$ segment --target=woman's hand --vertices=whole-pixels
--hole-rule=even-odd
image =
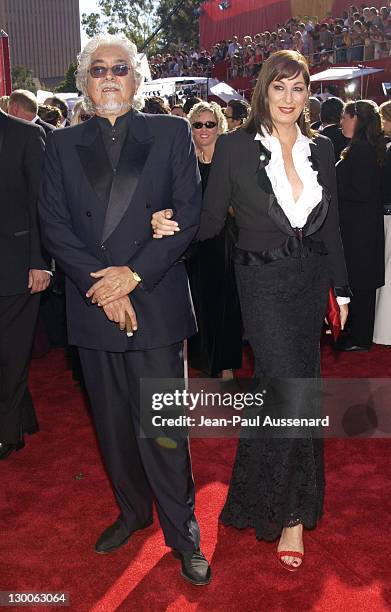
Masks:
[[[167,209],[153,213],[151,223],[153,230],[153,238],[160,239],[165,236],[170,236],[181,230],[180,229],[177,222],[170,220],[173,215],[173,209]]]
[[[348,304],[341,304],[343,305],[339,305],[340,314],[341,326],[341,330],[343,330],[345,326],[347,320],[348,314]]]

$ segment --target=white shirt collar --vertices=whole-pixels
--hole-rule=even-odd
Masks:
[[[39,118],[39,117],[37,114],[31,121],[32,123],[36,123]]]

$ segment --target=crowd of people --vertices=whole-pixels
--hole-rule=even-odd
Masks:
[[[256,77],[264,61],[275,51],[292,49],[298,51],[305,56],[310,66],[321,65],[325,67],[335,64],[357,61],[365,61],[387,57],[391,54],[391,7],[384,6],[379,9],[363,5],[352,5],[338,17],[329,16],[320,20],[316,17],[291,18],[283,24],[276,24],[275,30],[244,36],[242,40],[235,36],[228,40],[221,40],[210,49],[180,49],[169,54],[157,54],[149,58],[152,78],[191,76],[211,76],[214,66],[220,62],[226,62],[228,79],[238,76]]]
[[[210,377],[232,378],[240,365],[243,339],[249,343],[255,357],[254,377],[283,380],[278,392],[291,415],[307,417],[314,406],[311,382],[320,375],[320,341],[328,299],[336,303],[343,332],[334,347],[341,351],[369,351],[376,326],[376,341],[389,345],[390,330],[388,310],[391,292],[389,277],[391,250],[389,227],[384,242],[384,217],[391,214],[390,167],[391,101],[379,107],[370,100],[311,99],[309,66],[298,49],[265,47],[251,106],[245,100],[231,100],[225,107],[190,96],[183,104],[155,97],[144,100],[139,91],[143,78],[136,47],[122,36],[100,35],[88,42],[78,61],[77,84],[84,97],[70,115],[66,103],[52,95],[40,109],[34,94],[20,89],[13,92],[0,113],[0,144],[3,156],[1,198],[8,216],[0,234],[3,262],[0,302],[1,371],[4,389],[0,406],[0,459],[5,459],[24,446],[24,435],[39,430],[27,384],[28,363],[39,311],[39,296],[49,292],[52,274],[59,271],[66,277],[61,296],[67,295],[67,342],[77,347],[101,450],[120,511],[118,519],[99,536],[94,550],[107,554],[125,545],[134,531],[148,527],[153,519],[152,504],[155,499],[166,543],[180,560],[182,576],[196,586],[209,584],[211,569],[200,548],[200,533],[194,510],[195,493],[187,438],[179,438],[168,447],[152,437],[140,437],[140,378],[184,378],[183,340],[189,338],[189,363]],[[240,440],[227,499],[220,521],[239,528],[253,527],[258,539],[279,540],[277,555],[285,570],[296,571],[304,560],[303,528],[314,528],[323,513],[324,480],[322,440],[309,436],[278,439],[258,435]],[[310,37],[336,29],[338,23],[305,30]],[[222,52],[231,61],[236,55],[235,40]],[[360,8],[359,16],[386,17]],[[355,21],[355,6],[345,19]]]

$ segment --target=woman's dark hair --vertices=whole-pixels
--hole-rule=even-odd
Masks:
[[[250,107],[247,101],[243,100],[230,100],[227,104],[230,108],[232,112],[232,117],[235,121],[240,119],[244,120],[248,118],[249,111]]]
[[[186,115],[188,115],[193,106],[194,106],[202,101],[201,98],[197,97],[193,95],[187,98],[183,106],[183,109]]]
[[[270,112],[268,97],[268,91],[270,84],[274,81],[287,78],[289,79],[301,75],[307,88],[310,86],[310,75],[307,62],[303,55],[296,51],[290,50],[283,50],[273,53],[263,64],[252,96],[250,116],[244,126],[247,132],[252,133],[260,132],[263,125],[270,135],[273,130],[273,124]],[[308,109],[306,107],[299,117],[297,123],[302,133],[309,138],[313,138],[316,133],[311,129]]]
[[[143,113],[154,114],[170,114],[169,108],[167,106],[163,98],[158,96],[154,96],[145,99],[145,105],[143,109]]]
[[[344,103],[340,98],[336,97],[330,97],[325,100],[321,105],[320,113],[320,117],[322,124],[339,124],[344,107]]]
[[[67,102],[61,98],[57,96],[53,96],[45,100],[46,105],[58,108],[60,111],[64,121],[65,120],[66,120],[68,116],[68,112],[69,108]]]
[[[53,106],[45,105],[38,105],[38,116],[44,121],[55,127],[59,127],[63,121],[63,117],[59,108]]]
[[[352,117],[358,117],[353,136],[347,148],[342,152],[341,157],[345,158],[349,155],[349,151],[353,148],[356,143],[363,141],[370,143],[374,148],[376,152],[378,163],[381,165],[385,164],[386,150],[384,134],[382,130],[381,117],[377,105],[371,100],[360,100],[353,102],[348,102],[344,108],[344,112]]]

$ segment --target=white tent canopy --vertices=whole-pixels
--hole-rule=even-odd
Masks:
[[[214,95],[226,102],[232,99],[244,99],[240,94],[226,83],[214,78],[200,77],[166,77],[168,78],[157,79],[145,82],[142,88],[142,93],[146,96],[156,96],[168,97],[181,91],[185,93],[195,90],[202,95]]]
[[[331,68],[321,72],[314,74],[310,78],[311,82],[328,81],[349,80],[366,76],[382,71],[384,69],[372,68],[346,67],[337,67],[335,68]]]

